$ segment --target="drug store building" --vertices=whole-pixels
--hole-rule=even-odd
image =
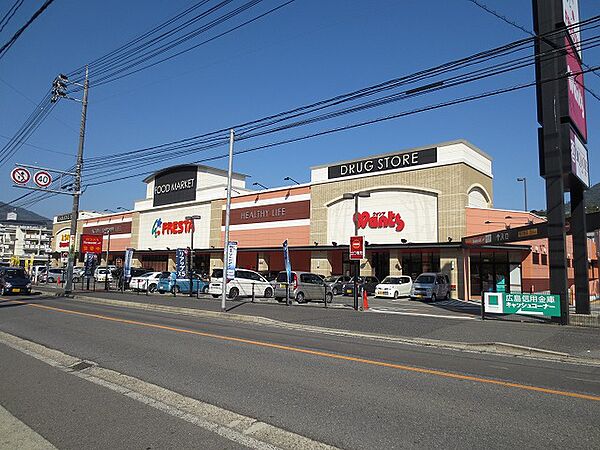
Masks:
[[[471,297],[470,260],[468,250],[461,245],[461,238],[467,234],[467,207],[492,208],[492,162],[490,157],[467,141],[459,140],[435,145],[388,153],[313,167],[310,183],[237,195],[232,198],[230,239],[239,242],[237,266],[249,268],[262,272],[276,272],[284,269],[282,242],[288,239],[292,269],[323,274],[353,274],[348,254],[349,237],[354,234],[355,216],[358,221],[358,232],[367,241],[366,258],[360,264],[360,275],[374,275],[381,279],[388,275],[407,274],[414,277],[425,271],[442,271],[449,275],[456,295],[462,298]],[[489,256],[494,274],[513,282],[512,290],[520,289],[520,272],[516,275],[520,264],[530,250],[528,245],[484,245],[477,251]],[[210,267],[222,267],[225,201],[217,198],[211,205],[212,212],[209,246],[219,251],[210,250]],[[356,216],[354,196],[358,196],[358,208]]]

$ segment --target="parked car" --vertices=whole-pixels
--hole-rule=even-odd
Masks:
[[[235,269],[235,278],[227,283],[226,294],[228,298],[235,299],[240,296],[245,297],[251,297],[253,292],[256,297],[263,297],[268,298],[273,297],[274,289],[272,285],[261,275],[254,271],[246,269]],[[211,276],[209,292],[215,299],[222,295],[223,287],[223,269],[214,269]]]
[[[0,270],[0,289],[1,295],[5,295],[9,293],[20,293],[31,294],[31,281],[29,277],[21,267],[2,267]]]
[[[422,299],[434,302],[438,299],[451,299],[451,288],[448,276],[442,273],[423,273],[417,277],[413,284],[410,294],[410,299]]]
[[[147,268],[139,267],[141,268],[136,267],[132,267],[130,270],[130,275],[132,278],[135,277],[139,277],[150,273],[154,273],[155,272],[153,268]]]
[[[150,292],[155,292],[158,286],[159,278],[164,272],[147,272],[139,276],[134,276],[130,281],[129,286],[131,290],[142,291],[146,291],[146,289]]]
[[[189,277],[183,278],[175,278],[176,274],[175,272],[162,272],[158,279],[157,290],[160,294],[164,294],[166,292],[185,293],[189,293],[190,289],[190,281]],[[192,280],[192,293],[208,293],[209,283],[197,275],[193,275]]]
[[[409,296],[412,288],[412,279],[408,276],[387,276],[375,287],[375,296],[378,297],[398,298],[404,296]]]
[[[333,293],[330,287],[316,274],[308,272],[291,271],[291,276],[289,290],[289,295],[291,299],[295,300],[299,303],[303,303],[314,300],[321,301],[325,298],[327,303],[331,303],[333,299]],[[285,301],[287,294],[287,275],[286,271],[281,271],[276,278],[277,284],[275,290],[275,299],[280,302]]]
[[[324,282],[331,288],[333,295],[339,295],[343,293],[343,284],[351,280],[349,276],[335,275],[324,278]]]
[[[366,291],[368,295],[374,295],[376,286],[379,282],[378,278],[373,276],[368,276],[364,277],[358,277],[359,292]],[[354,295],[354,280],[353,278],[348,282],[344,283],[343,288],[343,295]]]
[[[104,266],[98,266],[95,271],[94,276],[96,282],[105,282],[107,278],[109,282],[113,280],[113,276],[112,271],[114,270],[110,267]]]
[[[42,280],[48,283],[54,283],[58,281],[60,276],[61,282],[64,282],[66,278],[66,268],[50,268],[46,274],[42,278]],[[74,268],[73,283],[77,283],[81,280]]]

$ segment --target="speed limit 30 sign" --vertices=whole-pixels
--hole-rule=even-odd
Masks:
[[[29,170],[23,167],[15,167],[11,172],[10,176],[11,176],[12,181],[16,184],[22,185],[26,184],[30,181],[31,177]]]
[[[36,172],[34,176],[34,181],[36,185],[42,188],[48,187],[51,183],[52,182],[52,178],[49,172],[44,170],[39,170],[41,171]]]

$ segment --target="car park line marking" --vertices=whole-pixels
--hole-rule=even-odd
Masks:
[[[333,353],[259,341],[192,330],[121,318],[60,308],[14,300],[13,302],[45,310],[115,322],[193,335],[212,338],[224,341],[233,342],[298,353],[338,360],[353,362],[388,368],[451,379],[475,382],[553,395],[593,401],[600,401],[600,396],[559,390],[530,385],[460,374],[434,369],[422,368],[404,365]]]

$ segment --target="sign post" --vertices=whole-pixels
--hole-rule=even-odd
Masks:
[[[360,260],[364,259],[365,253],[365,242],[363,236],[350,236],[350,245],[349,254],[350,260],[356,261],[356,268],[354,276],[354,309],[358,311],[358,300],[359,296],[358,289],[358,280],[360,269]]]

